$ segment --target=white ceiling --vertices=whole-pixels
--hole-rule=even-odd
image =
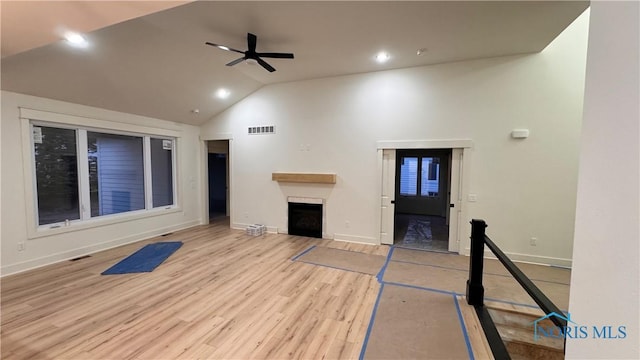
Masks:
[[[2,58],[12,55],[57,41],[68,31],[75,31],[88,32],[131,19],[187,3],[190,1],[15,1],[1,0],[0,7],[2,12],[1,51]]]
[[[66,20],[63,16],[53,15],[54,21],[29,22],[29,11],[20,10],[21,23],[2,1],[2,44],[1,89],[184,123],[199,125],[264,85],[269,84],[489,57],[539,52],[588,7],[588,1],[497,2],[439,2],[429,1],[391,2],[274,2],[270,1],[242,2],[197,1],[139,17],[131,11],[122,11],[121,23],[115,16],[102,16],[100,11],[77,8],[86,2],[62,2],[75,9],[74,19],[83,14],[84,30],[98,29],[85,34],[90,46],[84,49],[73,48],[55,34]],[[224,65],[242,55],[204,45],[208,41],[246,51],[246,32],[258,35],[257,52],[293,52],[296,59],[265,59],[278,70],[271,74],[258,66],[242,63],[230,68]],[[116,2],[121,5],[147,3],[138,15],[173,6],[181,2]],[[40,40],[26,44],[21,31],[5,32],[5,23],[10,16],[12,26],[22,26]],[[381,50],[389,51],[391,58],[384,66],[375,62],[374,55]],[[40,14],[55,2],[24,2]],[[218,88],[228,88],[232,94],[222,101],[213,95]],[[426,48],[426,53],[418,57],[416,50]],[[91,2],[105,5],[111,2]],[[199,114],[191,113],[197,107]]]

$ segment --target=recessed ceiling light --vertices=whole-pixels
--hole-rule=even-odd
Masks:
[[[390,59],[390,55],[388,53],[384,52],[379,52],[375,57],[376,61],[380,63],[383,63],[389,60]]]
[[[426,53],[428,49],[426,48],[421,48],[416,51],[416,53],[419,57],[420,56]]]
[[[88,44],[87,40],[80,34],[75,32],[67,32],[65,35],[65,39],[67,40],[70,45],[77,47],[86,47]]]
[[[222,88],[216,91],[216,96],[219,98],[224,99],[230,96],[230,91],[226,89]]]

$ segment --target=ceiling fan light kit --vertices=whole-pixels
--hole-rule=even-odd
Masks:
[[[247,32],[247,44],[248,49],[245,51],[235,49],[222,45],[206,42],[207,45],[213,46],[223,50],[243,54],[243,57],[237,59],[226,64],[226,66],[233,66],[243,61],[245,61],[250,64],[258,64],[271,73],[277,70],[261,58],[270,58],[293,59],[295,54],[289,53],[260,53],[256,52],[257,36]]]

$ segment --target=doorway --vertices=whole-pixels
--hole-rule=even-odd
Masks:
[[[463,147],[444,148],[440,147],[428,148],[433,142],[425,141],[410,145],[425,144],[424,148],[413,147],[402,149],[399,145],[405,145],[399,142],[384,143],[385,148],[380,149],[381,153],[381,228],[380,243],[429,250],[455,252],[459,252],[459,226],[462,213],[462,189],[463,151],[469,145],[467,141],[452,142]]]
[[[405,247],[437,251],[448,251],[449,232],[448,215],[448,208],[450,192],[450,167],[451,149],[411,149],[396,151],[396,180],[395,197],[394,244]]]
[[[228,221],[229,213],[229,140],[213,140],[207,142],[207,146],[208,156],[207,160],[208,188],[208,203],[209,223],[221,221]]]

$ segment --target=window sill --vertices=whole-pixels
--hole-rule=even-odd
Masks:
[[[60,222],[59,227],[53,227],[57,224],[51,224],[38,227],[29,231],[28,238],[29,240],[47,237],[77,231],[85,230],[105,226],[139,220],[159,216],[175,213],[182,212],[180,207],[175,206],[168,208],[160,208],[149,210],[145,210],[121,214],[109,215],[88,220],[82,221],[79,220],[71,221],[69,225]]]

